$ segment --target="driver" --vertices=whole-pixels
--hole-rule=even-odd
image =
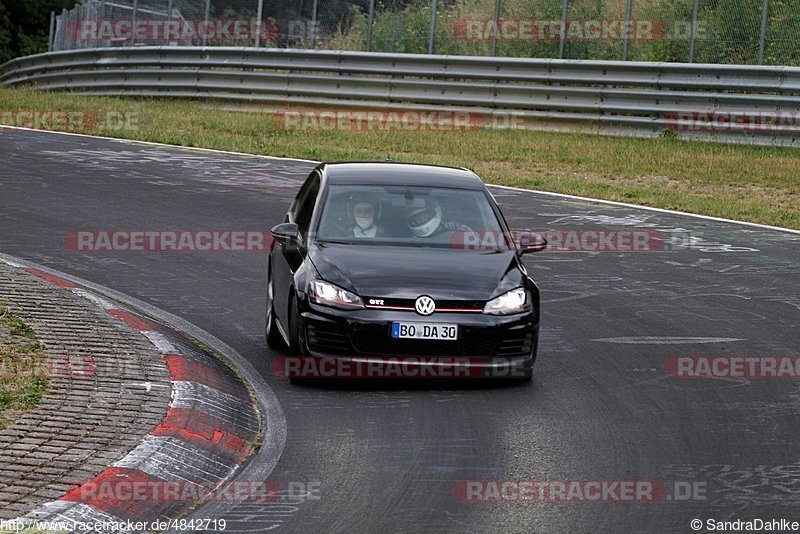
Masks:
[[[366,197],[356,198],[352,213],[355,224],[350,230],[351,237],[358,238],[373,238],[383,233],[383,228],[377,222],[377,209],[378,202],[371,198]]]
[[[471,231],[470,227],[454,221],[448,221],[444,220],[441,206],[437,200],[433,198],[426,198],[424,206],[412,209],[406,217],[406,223],[414,236],[422,238],[427,238],[443,232]]]

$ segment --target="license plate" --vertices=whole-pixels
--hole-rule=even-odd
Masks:
[[[454,324],[428,323],[422,323],[416,322],[412,323],[400,322],[392,322],[392,328],[391,337],[399,339],[415,339],[438,340],[458,340],[458,325]]]

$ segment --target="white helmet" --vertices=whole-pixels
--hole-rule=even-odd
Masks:
[[[435,199],[426,200],[426,206],[414,209],[407,215],[406,220],[408,226],[414,235],[418,237],[429,237],[438,229],[442,221],[442,211],[440,205]]]

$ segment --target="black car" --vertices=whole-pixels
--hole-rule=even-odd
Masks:
[[[509,228],[494,199],[479,177],[467,169],[386,162],[321,164],[307,177],[283,222],[272,229],[273,242],[269,257],[266,332],[269,347],[289,349],[289,353],[316,361],[359,363],[391,362],[404,371],[469,369],[465,376],[530,378],[537,350],[539,319],[539,290],[522,263],[520,254],[542,250],[547,244],[539,235],[523,247],[513,242]]]

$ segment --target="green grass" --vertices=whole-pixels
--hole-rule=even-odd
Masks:
[[[138,128],[121,130],[88,124],[83,133],[268,155],[323,160],[384,160],[389,153],[394,160],[470,167],[490,183],[593,197],[800,229],[800,149],[681,141],[668,136],[658,139],[640,139],[564,133],[512,130],[440,131],[408,132],[387,131],[355,132],[288,131],[276,128],[269,112],[223,110],[198,102],[171,100],[99,98],[30,90],[0,88],[0,110],[79,111],[96,113],[102,117],[108,112],[137,114]]]
[[[34,331],[17,317],[5,306],[0,303],[0,429],[4,428],[25,412],[38,405],[47,388],[47,369],[45,363],[44,346],[38,342]]]

